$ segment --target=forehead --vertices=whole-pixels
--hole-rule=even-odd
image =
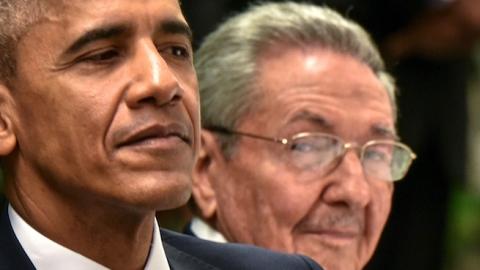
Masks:
[[[153,37],[158,38],[164,33],[170,34],[179,33],[190,39],[189,29],[180,9],[178,0],[67,0],[46,0],[43,14],[34,25],[30,26],[22,37],[18,45],[18,57],[19,69],[23,65],[31,67],[43,67],[53,70],[55,65],[65,54],[69,53],[68,48],[74,45],[75,41],[99,40],[108,36],[120,36],[120,33],[110,33],[109,30],[115,29],[119,32],[128,33],[129,38]],[[165,25],[178,27],[183,29],[168,29],[164,32]],[[40,50],[43,54],[37,54]]]
[[[317,125],[330,128],[334,131],[349,133],[353,129],[366,132],[378,126],[394,132],[394,123],[392,107],[387,92],[379,80],[369,67],[350,56],[331,51],[320,46],[302,47],[285,45],[263,50],[258,59],[256,85],[263,94],[263,98],[259,102],[260,106],[266,115],[271,113],[270,118],[278,116],[278,122],[286,124],[292,121],[311,119]]]
[[[133,1],[129,0],[49,0],[47,11],[45,13],[45,17],[40,19],[40,21],[47,22],[55,22],[62,23],[65,29],[74,31],[88,28],[95,25],[111,21],[130,20],[136,20],[153,24],[156,23],[155,20],[164,19],[178,19],[185,21],[181,12],[178,0],[137,0]]]

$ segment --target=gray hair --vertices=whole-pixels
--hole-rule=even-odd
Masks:
[[[200,90],[202,119],[203,127],[220,126],[233,130],[243,116],[255,105],[254,101],[261,93],[255,91],[256,59],[263,50],[279,43],[304,46],[319,45],[333,51],[349,55],[368,65],[376,75],[387,91],[396,117],[395,84],[391,76],[386,72],[384,63],[377,49],[367,32],[356,23],[343,17],[338,13],[328,8],[302,3],[285,2],[281,3],[265,3],[252,6],[246,11],[228,19],[215,31],[207,36],[196,53],[195,57]],[[223,151],[227,154],[234,138],[221,137]]]
[[[0,0],[0,81],[7,82],[15,75],[16,65],[16,51],[18,42],[32,24],[36,23],[44,13],[47,0]]]

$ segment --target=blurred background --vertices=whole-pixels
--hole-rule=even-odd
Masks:
[[[376,253],[367,267],[368,270],[424,270],[437,269],[480,270],[480,41],[480,0],[310,0],[315,4],[328,6],[359,23],[369,31],[381,50],[391,73],[395,76],[399,90],[399,115],[398,128],[402,140],[412,147],[418,156],[405,180],[396,184],[392,212]],[[198,47],[201,40],[221,22],[231,15],[243,10],[254,1],[224,0],[182,0],[182,7],[194,33],[194,47]],[[187,206],[159,214],[163,227],[181,231],[191,217]]]
[[[392,212],[376,253],[368,266],[368,270],[403,269],[418,270],[439,269],[480,270],[480,45],[480,0],[319,0],[309,2],[330,7],[358,22],[369,31],[381,50],[391,73],[395,76],[399,90],[398,102],[400,111],[398,125],[401,138],[419,155],[406,179],[396,184]],[[231,15],[243,10],[254,1],[222,0],[182,0],[182,7],[194,33],[194,47],[221,22]],[[164,227],[181,230],[190,217],[187,206],[177,210],[159,213]]]

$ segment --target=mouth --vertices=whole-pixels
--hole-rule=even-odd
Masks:
[[[326,230],[320,230],[311,232],[311,233],[328,236],[331,237],[348,239],[355,238],[359,234],[358,232],[354,230],[342,229],[330,229]]]
[[[318,239],[326,244],[333,246],[345,246],[357,241],[357,240],[362,233],[361,227],[360,229],[359,226],[349,226],[343,227],[345,226],[339,227],[329,226],[326,228],[321,228],[315,227],[317,228],[303,229],[302,232],[303,234],[310,235]]]
[[[327,229],[322,229],[305,231],[302,233],[309,235],[317,239],[327,245],[334,247],[340,247],[349,245],[357,240],[360,234],[358,230],[351,228],[331,228]]]
[[[177,124],[161,125],[155,124],[137,130],[129,134],[120,140],[118,144],[115,145],[117,149],[121,148],[130,147],[145,147],[168,148],[173,146],[179,143],[184,144],[191,146],[192,144],[192,140],[187,128],[183,125]]]
[[[321,219],[314,218],[312,219],[308,219],[301,223],[298,228],[298,232],[315,241],[317,241],[323,245],[333,248],[341,248],[355,245],[363,237],[365,232],[364,230],[365,226],[362,218],[356,215],[336,213],[337,214],[323,215],[317,215],[324,217]]]

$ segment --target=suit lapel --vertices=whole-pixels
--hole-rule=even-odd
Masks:
[[[165,251],[171,270],[219,270],[218,268],[206,263],[200,259],[192,255],[179,250],[164,241],[163,244]]]
[[[184,227],[183,234],[184,234],[192,236],[197,237],[194,232],[193,232],[191,228],[192,224],[190,221],[185,228]]]
[[[15,235],[11,226],[8,214],[8,204],[4,197],[0,197],[0,207],[1,211],[0,218],[0,269],[13,269],[30,270],[34,270],[35,268],[25,252],[18,241]]]
[[[0,265],[0,270],[35,270],[35,268],[20,244],[14,233],[10,223],[8,212],[8,203],[5,198],[0,196]],[[219,270],[219,269],[203,261],[199,258],[184,252],[176,248],[165,242],[162,242],[171,270]]]

